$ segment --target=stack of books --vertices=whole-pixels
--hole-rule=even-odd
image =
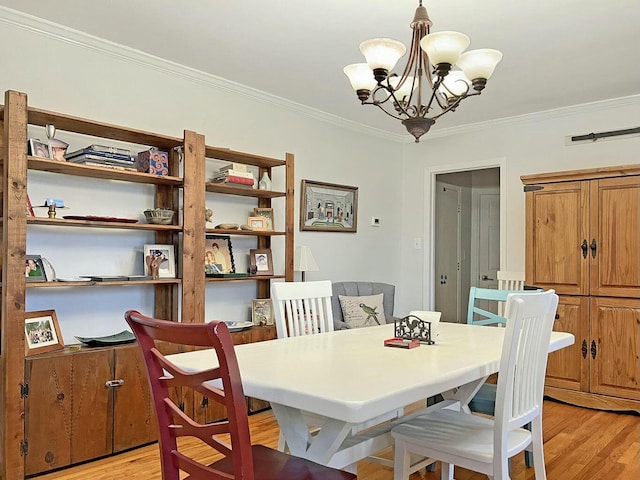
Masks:
[[[122,148],[107,146],[93,144],[85,148],[66,154],[65,158],[68,162],[84,164],[84,165],[105,167],[123,170],[137,171],[135,163],[135,159],[130,150]]]
[[[246,165],[235,163],[233,163],[220,168],[218,172],[215,172],[210,181],[214,183],[223,183],[234,186],[238,186],[252,188],[255,182],[253,174],[249,171],[247,169]]]

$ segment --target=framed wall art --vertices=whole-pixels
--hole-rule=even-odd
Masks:
[[[274,230],[274,215],[273,208],[263,208],[255,207],[254,210],[254,216],[260,216],[266,218],[266,230]]]
[[[301,180],[300,231],[324,231],[357,232],[357,205],[358,187],[333,184],[306,180]]]
[[[205,244],[205,263],[204,265],[205,275],[214,275],[235,273],[235,265],[231,241],[230,237],[221,235],[207,234]]]
[[[48,310],[44,311],[25,312],[25,352],[26,356],[64,349],[64,345],[59,326],[56,314],[54,310]]]
[[[253,325],[274,325],[274,317],[273,304],[271,299],[253,299],[251,303],[252,321]]]
[[[173,245],[166,245],[152,244],[150,245],[144,245],[144,252],[145,274],[150,276],[154,279],[163,278],[176,278],[176,266]]]
[[[46,282],[47,280],[45,268],[42,259],[41,255],[26,255],[25,266],[25,282]]]
[[[251,272],[255,267],[255,275],[273,275],[273,266],[272,253],[271,249],[250,249],[250,258]]]

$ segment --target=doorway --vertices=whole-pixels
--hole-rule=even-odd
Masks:
[[[435,186],[432,229],[434,242],[434,254],[432,282],[433,286],[434,310],[442,312],[442,321],[465,323],[470,286],[493,288],[497,286],[496,274],[500,267],[500,222],[501,218],[500,185],[500,168],[492,167],[445,173],[434,174]]]

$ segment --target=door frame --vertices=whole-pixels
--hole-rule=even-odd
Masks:
[[[504,180],[506,176],[506,157],[500,157],[492,159],[486,159],[452,165],[448,164],[424,167],[424,216],[425,220],[424,225],[425,253],[424,257],[423,298],[423,304],[425,308],[433,310],[435,303],[435,285],[434,281],[435,269],[435,235],[434,231],[435,213],[436,176],[442,174],[485,169],[490,168],[499,168],[500,176],[500,184],[499,188],[500,194],[500,266],[505,265],[506,257],[506,188]]]

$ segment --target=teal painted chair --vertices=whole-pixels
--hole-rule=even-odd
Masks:
[[[476,302],[483,300],[489,302],[498,302],[499,305],[507,300],[507,296],[512,293],[518,294],[538,292],[542,291],[541,289],[533,290],[501,290],[472,287],[470,289],[467,319],[467,324],[480,325],[487,325],[506,324],[507,317],[492,312],[478,306]],[[469,404],[470,411],[494,416],[497,385],[484,383]],[[525,453],[525,463],[527,467],[533,467],[533,453],[527,450]],[[532,425],[528,424],[524,427],[530,430]]]

